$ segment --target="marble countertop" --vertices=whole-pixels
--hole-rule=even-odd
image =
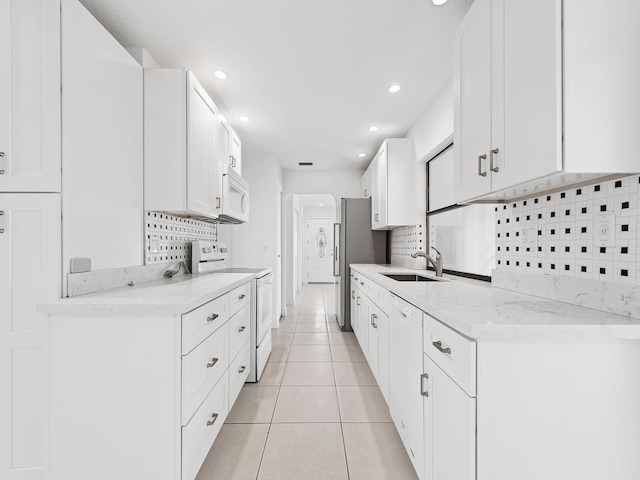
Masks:
[[[429,276],[435,275],[432,271],[414,270],[390,265],[352,264],[351,268],[457,331],[474,340],[498,339],[523,339],[540,340],[573,339],[640,339],[640,320],[587,308],[493,287],[487,282],[446,275],[452,281],[434,282],[401,282],[385,277],[382,273],[416,273]]]
[[[169,279],[162,279],[98,292],[61,299],[50,303],[38,305],[38,311],[45,313],[70,313],[99,314],[122,313],[145,314],[181,314],[194,309],[247,282],[260,275],[254,271],[244,273],[214,273],[195,275],[179,275]]]

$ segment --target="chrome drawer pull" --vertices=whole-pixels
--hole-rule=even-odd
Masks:
[[[246,368],[245,366],[241,366],[239,370],[239,373],[243,373],[244,372]]]
[[[219,317],[219,315],[217,314],[212,314],[212,315],[207,317],[207,322],[209,322],[213,321]]]
[[[215,413],[213,414],[212,415],[212,420],[208,421],[207,422],[207,426],[212,426],[214,424],[218,417],[218,415],[219,414]]]
[[[451,348],[448,347],[444,348],[443,349],[441,341],[435,341],[437,342],[432,342],[433,346],[439,350],[441,352],[447,354],[451,354]]]
[[[238,332],[243,332],[246,328],[245,326],[241,326],[238,330]]]
[[[213,357],[211,363],[207,363],[207,368],[211,368],[211,367],[215,366],[215,365],[219,360],[220,359]]]
[[[498,172],[500,167],[494,166],[494,155],[498,154],[499,153],[499,149],[495,148],[497,149],[492,149],[490,152],[490,170],[493,172]]]
[[[240,301],[241,300],[244,299],[246,295],[242,294],[238,297]]]
[[[425,373],[420,375],[420,394],[425,397],[429,397],[427,390],[425,382],[429,378],[427,373]]]
[[[482,169],[482,160],[484,160],[488,157],[487,156],[486,154],[482,155],[479,155],[478,158],[478,176],[486,177],[487,176],[487,172],[483,172]]]

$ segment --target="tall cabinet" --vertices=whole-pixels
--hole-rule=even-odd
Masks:
[[[3,0],[0,4],[0,59],[2,66],[0,73],[0,477],[4,480],[42,480],[46,478],[46,452],[47,416],[44,404],[46,379],[43,348],[45,335],[43,316],[36,312],[36,304],[60,298],[61,215],[60,210],[61,166],[60,85],[60,0],[25,1],[21,0]]]

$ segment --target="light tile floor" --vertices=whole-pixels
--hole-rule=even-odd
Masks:
[[[245,385],[201,469],[196,480],[287,480],[326,480],[339,479],[362,480],[413,480],[417,478],[398,434],[389,415],[388,408],[371,371],[353,333],[341,332],[335,320],[334,286],[327,284],[308,284],[297,294],[294,306],[287,307],[290,315],[281,319],[279,328],[273,330],[274,347],[260,382]]]

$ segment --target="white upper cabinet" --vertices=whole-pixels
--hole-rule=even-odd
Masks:
[[[640,171],[637,155],[640,148],[639,136],[629,133],[640,129],[640,94],[635,86],[640,80],[640,48],[635,27],[630,19],[640,17],[640,5],[618,0],[615,5],[596,1],[524,0],[476,0],[456,33],[454,63],[455,162],[456,168],[455,195],[458,202],[479,199],[510,199],[617,173],[634,173]]]
[[[372,187],[373,165],[373,161],[367,169],[361,178],[361,196],[364,198],[371,198],[372,194]]]
[[[0,192],[60,192],[61,180],[60,60],[60,0],[27,1],[23,0],[1,0],[0,5],[0,81]]]
[[[217,156],[215,137],[218,121],[218,109],[192,74],[184,69],[145,69],[144,75],[145,95],[144,103],[145,109],[145,210],[170,212],[179,215],[208,219],[218,218],[220,207],[221,172],[216,160]]]
[[[216,154],[217,162],[222,165],[227,165],[232,169],[241,177],[241,165],[242,157],[241,148],[241,143],[240,139],[224,117],[219,115],[216,132]]]
[[[424,164],[416,162],[413,139],[387,139],[383,143],[368,170],[371,170],[372,230],[386,230],[409,225],[420,224],[425,221],[426,209],[426,176]]]

